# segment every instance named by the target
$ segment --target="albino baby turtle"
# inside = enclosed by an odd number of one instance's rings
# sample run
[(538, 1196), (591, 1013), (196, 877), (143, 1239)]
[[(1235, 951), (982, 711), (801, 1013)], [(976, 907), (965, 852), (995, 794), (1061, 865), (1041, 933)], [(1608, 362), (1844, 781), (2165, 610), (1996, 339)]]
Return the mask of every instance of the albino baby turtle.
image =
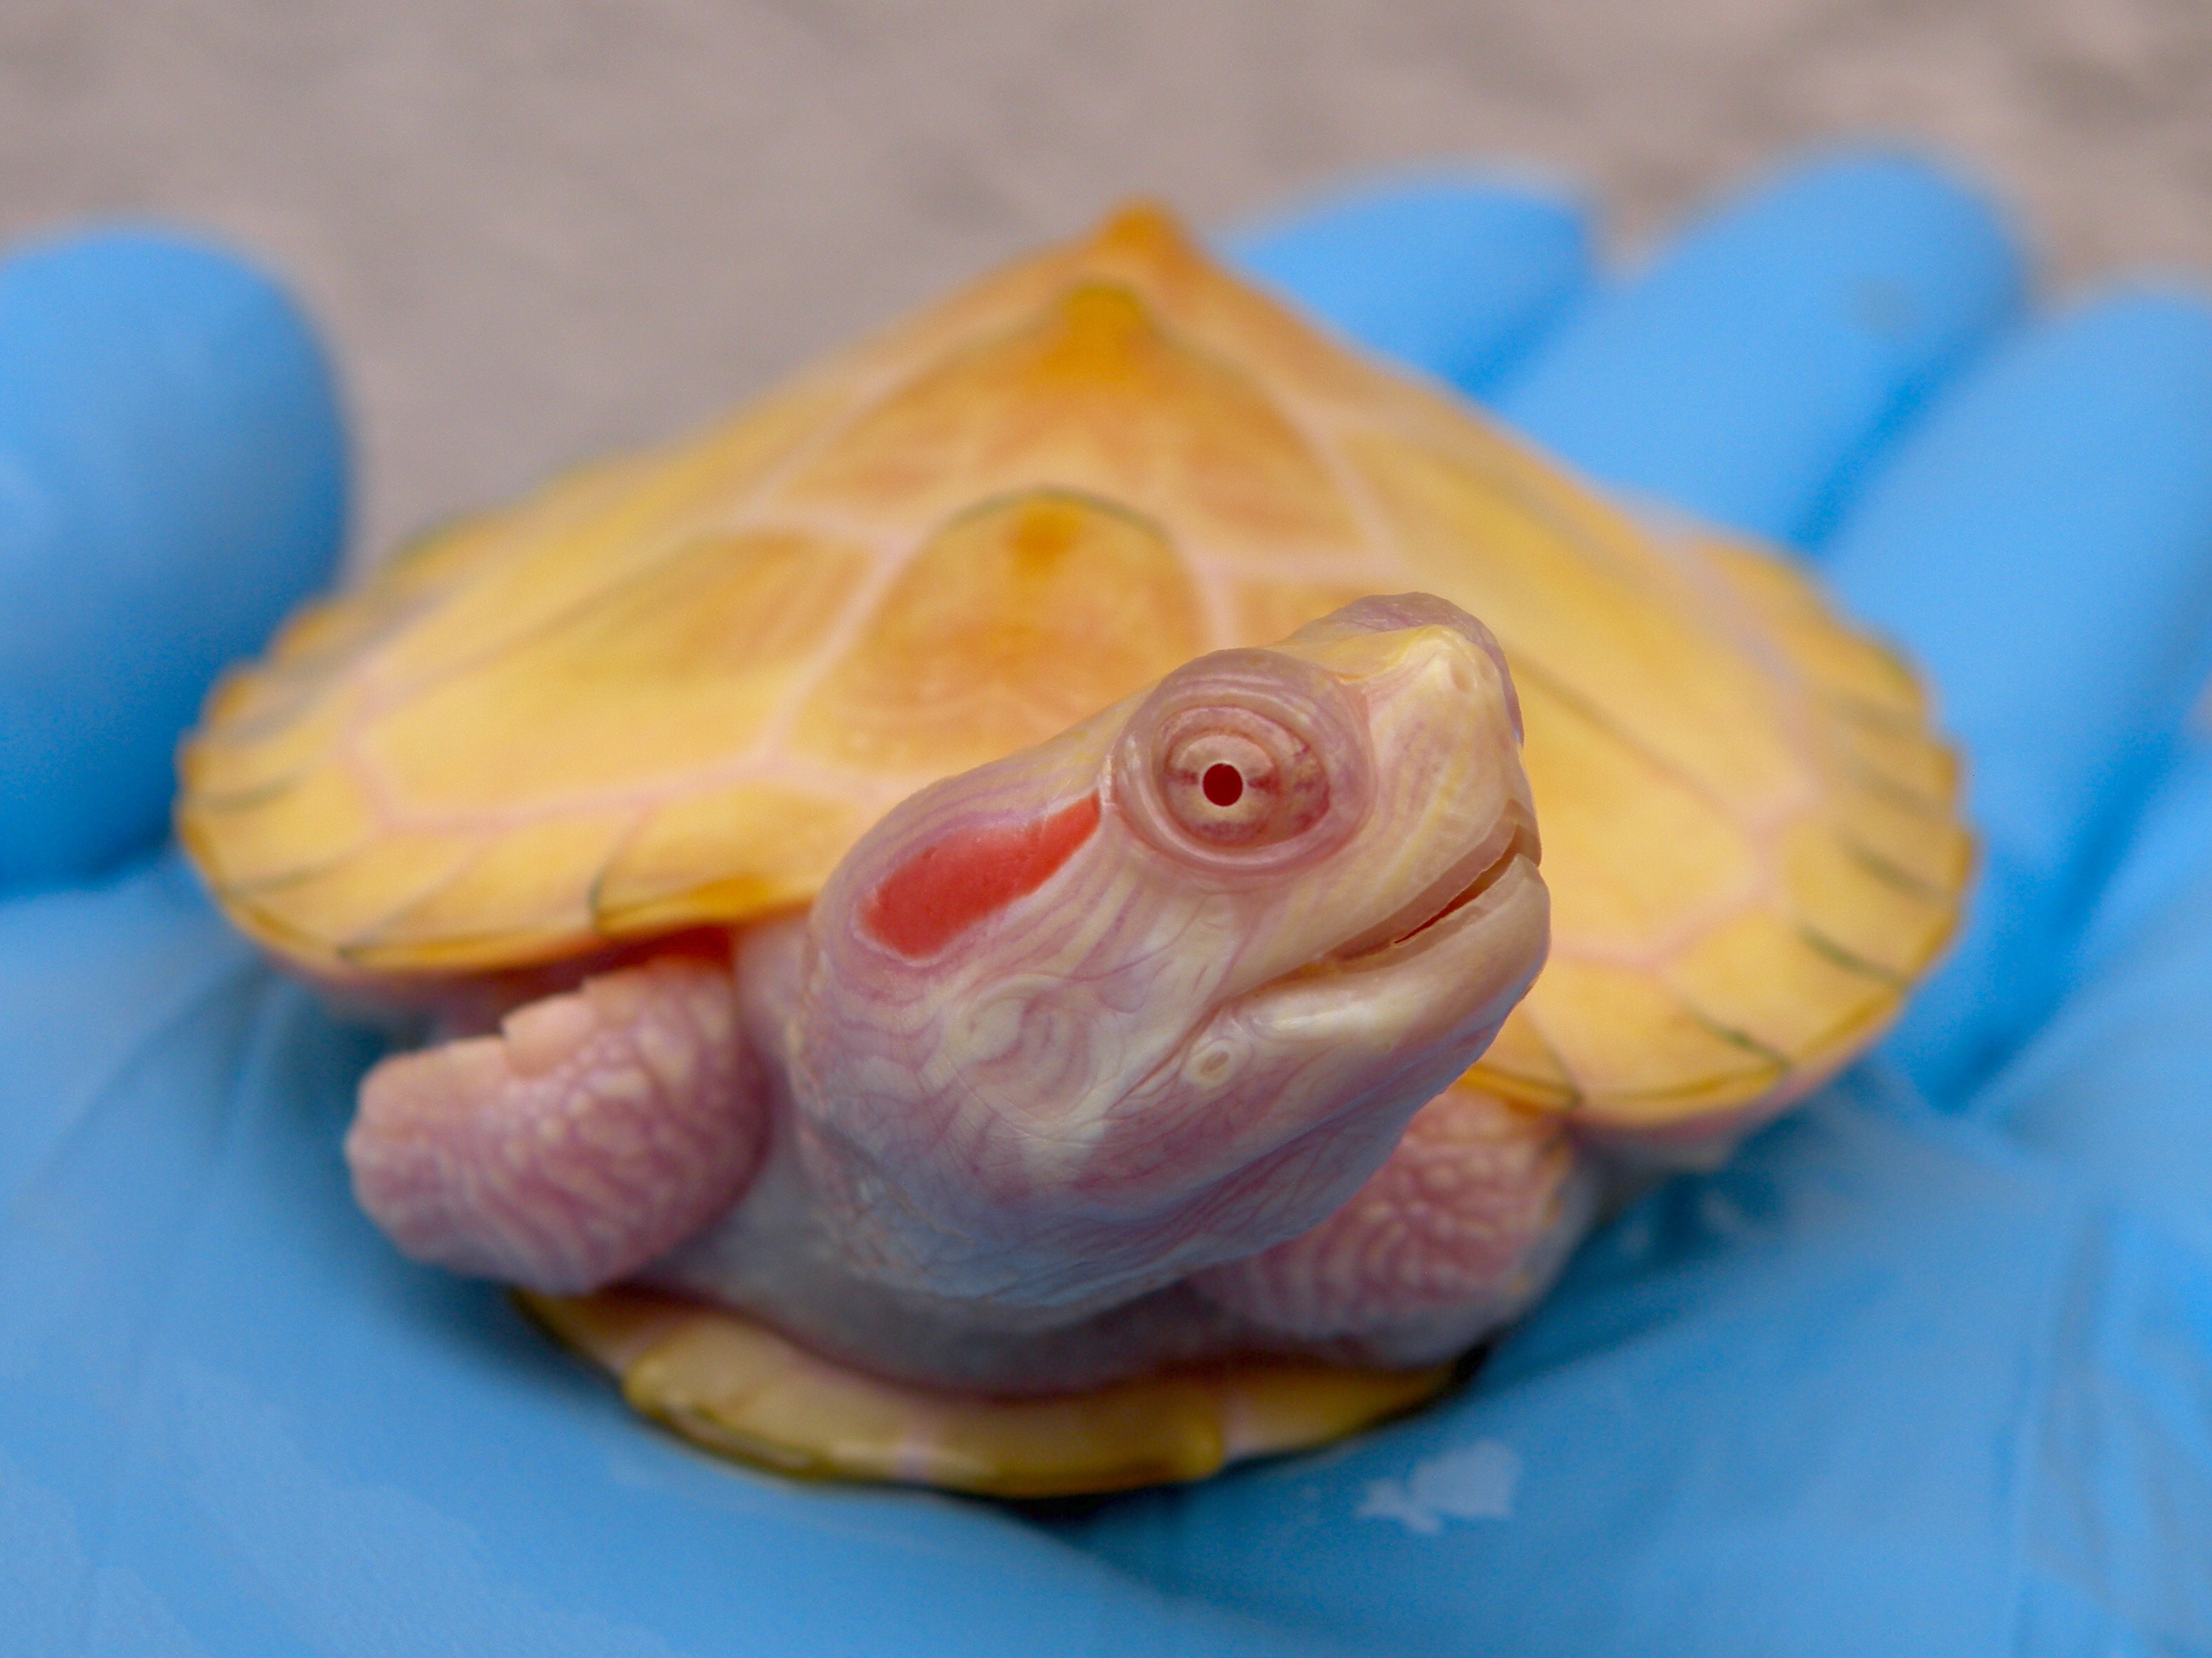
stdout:
[(1647, 529), (1449, 397), (1369, 363), (1212, 264), (1159, 210), (1133, 207), (1080, 242), (1021, 261), (680, 446), (568, 476), (514, 509), (453, 525), (289, 625), (265, 659), (228, 677), (183, 751), (179, 831), (226, 912), (285, 962), (339, 989), (431, 1008), (437, 1042), (371, 1072), (346, 1148), (362, 1205), (408, 1254), (517, 1285), (546, 1323), (620, 1372), (631, 1400), (707, 1443), (792, 1469), (1035, 1495), (1202, 1476), (1231, 1458), (1330, 1438), (1430, 1394), (1460, 1355), (1544, 1290), (1618, 1171), (1711, 1162), (1872, 1039), (1951, 932), (1972, 858), (1954, 810), (1955, 768), (1907, 668), (1832, 615), (1804, 576), (1757, 550)]

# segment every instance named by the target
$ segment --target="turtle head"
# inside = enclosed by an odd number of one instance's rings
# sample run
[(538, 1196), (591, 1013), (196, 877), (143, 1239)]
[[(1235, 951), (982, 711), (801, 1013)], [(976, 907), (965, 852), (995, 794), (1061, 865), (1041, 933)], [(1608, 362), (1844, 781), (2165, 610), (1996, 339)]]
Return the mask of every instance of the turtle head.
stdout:
[(917, 1294), (1071, 1317), (1304, 1232), (1331, 1213), (1390, 1153), (1411, 1115), (1478, 1056), (1542, 964), (1548, 919), (1510, 674), (1488, 631), (1443, 600), (1412, 595), (1354, 603), (1272, 647), (1206, 655), (1054, 740), (933, 786), (895, 809), (848, 854), (812, 909), (787, 1048), (800, 1151), (859, 1271)]

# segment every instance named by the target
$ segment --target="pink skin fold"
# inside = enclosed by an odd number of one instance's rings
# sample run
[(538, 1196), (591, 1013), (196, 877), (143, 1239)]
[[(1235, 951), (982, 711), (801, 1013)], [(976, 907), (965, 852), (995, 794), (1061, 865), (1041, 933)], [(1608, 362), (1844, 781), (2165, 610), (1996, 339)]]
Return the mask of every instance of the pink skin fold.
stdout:
[[(737, 939), (734, 978), (700, 962), (630, 968), (509, 1016), (502, 1035), (389, 1060), (369, 1078), (349, 1149), (363, 1204), (410, 1254), (539, 1288), (573, 1291), (635, 1275), (764, 1317), (831, 1354), (895, 1376), (1002, 1389), (1074, 1384), (1238, 1346), (1299, 1347), (1413, 1364), (1461, 1347), (1540, 1290), (1589, 1212), (1572, 1158), (1552, 1127), (1444, 1090), (1481, 1052), (1542, 964), (1547, 918), (1510, 679), (1486, 630), (1443, 601), (1412, 595), (1351, 605), (1269, 649), (1216, 653), (1047, 743), (932, 786), (893, 811), (848, 853), (805, 918), (756, 927)], [(647, 1071), (652, 1088), (610, 1113), (606, 1076)], [(653, 1044), (687, 1064), (639, 1066)]]

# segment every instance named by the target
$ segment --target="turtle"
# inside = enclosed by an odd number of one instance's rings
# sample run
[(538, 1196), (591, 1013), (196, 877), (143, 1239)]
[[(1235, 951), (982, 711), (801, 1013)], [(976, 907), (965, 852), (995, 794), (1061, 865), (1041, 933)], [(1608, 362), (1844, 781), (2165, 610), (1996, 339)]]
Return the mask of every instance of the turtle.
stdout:
[(532, 1316), (617, 1376), (630, 1403), (705, 1446), (788, 1472), (1034, 1497), (1200, 1478), (1234, 1460), (1322, 1442), (1422, 1403), (1547, 1289), (1596, 1216), (1667, 1169), (1711, 1166), (1874, 1040), (1952, 934), (1975, 861), (1953, 753), (1911, 665), (1850, 621), (1781, 553), (1616, 502), (1443, 387), (1372, 358), (1216, 263), (1166, 208), (1139, 201), (799, 374), (702, 434), (562, 475), (518, 504), (449, 524), (286, 623), (263, 657), (220, 680), (180, 751), (177, 831), (219, 907), (281, 963), (351, 1002), (412, 1010), (424, 1040), (366, 1075), (345, 1150), (360, 1204), (409, 1256), (512, 1286)]

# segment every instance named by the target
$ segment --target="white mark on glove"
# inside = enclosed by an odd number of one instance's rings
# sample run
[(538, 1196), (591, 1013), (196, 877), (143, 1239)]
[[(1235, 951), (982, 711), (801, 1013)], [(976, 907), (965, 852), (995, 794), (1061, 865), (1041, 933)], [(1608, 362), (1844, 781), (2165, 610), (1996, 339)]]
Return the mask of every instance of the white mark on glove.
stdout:
[(1486, 1439), (1419, 1461), (1405, 1479), (1370, 1480), (1356, 1517), (1399, 1521), (1412, 1533), (1431, 1536), (1441, 1532), (1445, 1520), (1510, 1519), (1521, 1468), (1520, 1459), (1502, 1442)]

